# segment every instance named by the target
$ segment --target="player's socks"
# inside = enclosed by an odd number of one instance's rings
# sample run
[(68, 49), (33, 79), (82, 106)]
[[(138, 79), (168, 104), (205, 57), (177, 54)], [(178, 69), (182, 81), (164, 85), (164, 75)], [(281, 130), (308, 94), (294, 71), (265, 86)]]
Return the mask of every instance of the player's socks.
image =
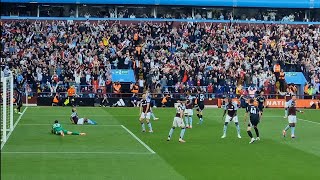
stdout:
[(72, 132), (72, 135), (80, 135), (80, 133), (78, 132)]
[(197, 117), (200, 118), (200, 115), (198, 114), (197, 113)]
[(240, 127), (238, 123), (234, 123), (236, 124), (237, 134), (240, 135)]
[(153, 131), (152, 128), (151, 122), (148, 122), (147, 124), (149, 128), (149, 132), (152, 132)]
[(145, 131), (145, 124), (143, 123), (141, 123), (142, 129), (142, 131), (146, 132)]
[(291, 127), (291, 137), (294, 137), (295, 135), (295, 127)]
[(189, 123), (190, 127), (192, 127), (192, 123), (193, 121), (192, 116), (189, 116)]
[(183, 139), (185, 132), (185, 128), (182, 128), (180, 134), (180, 139)]
[(203, 123), (203, 119), (201, 114), (200, 116), (200, 120), (199, 124), (202, 124)]
[(174, 131), (174, 128), (171, 128), (169, 132), (169, 134), (168, 138), (170, 139)]
[(253, 138), (252, 132), (251, 131), (247, 131), (248, 134), (251, 139)]
[(287, 131), (290, 127), (290, 125), (287, 125), (284, 130)]
[(156, 118), (154, 114), (155, 113), (151, 113), (152, 118), (155, 119), (156, 119)]
[(259, 131), (257, 127), (254, 127), (255, 132), (257, 137), (259, 137)]
[(226, 135), (227, 131), (227, 124), (229, 123), (225, 123), (223, 129), (223, 134)]
[(189, 120), (187, 119), (189, 119), (187, 115), (185, 118), (186, 126), (188, 129), (189, 125)]
[(94, 121), (89, 119), (87, 120), (88, 124), (94, 125), (98, 124)]
[(287, 117), (288, 111), (289, 110), (285, 109), (285, 116), (283, 117)]

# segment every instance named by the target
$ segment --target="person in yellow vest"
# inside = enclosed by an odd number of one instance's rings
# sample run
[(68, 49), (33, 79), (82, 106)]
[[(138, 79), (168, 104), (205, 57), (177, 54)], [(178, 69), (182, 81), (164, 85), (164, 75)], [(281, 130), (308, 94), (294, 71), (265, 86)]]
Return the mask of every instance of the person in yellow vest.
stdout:
[(279, 81), (279, 79), (281, 68), (279, 63), (276, 63), (273, 68), (275, 76), (276, 76), (276, 81)]
[(312, 86), (314, 85), (310, 85), (308, 89), (308, 99), (313, 99), (313, 97), (316, 93), (316, 91), (314, 87)]
[(282, 68), (279, 74), (279, 79), (280, 87), (280, 91), (283, 92), (285, 91), (285, 72), (284, 74), (283, 70)]

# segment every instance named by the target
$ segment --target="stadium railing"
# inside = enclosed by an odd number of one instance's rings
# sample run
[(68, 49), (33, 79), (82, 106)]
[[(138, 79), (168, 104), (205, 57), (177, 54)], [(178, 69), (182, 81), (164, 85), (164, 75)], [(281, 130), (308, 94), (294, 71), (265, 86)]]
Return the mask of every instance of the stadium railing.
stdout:
[(198, 19), (176, 19), (154, 18), (93, 18), (77, 17), (79, 18), (71, 17), (27, 17), (5, 16), (0, 16), (0, 17), (2, 21), (7, 20), (41, 20), (46, 21), (61, 20), (65, 21), (69, 20), (80, 21), (108, 21), (137, 22), (135, 23), (144, 22), (166, 22), (170, 21), (171, 22), (200, 23), (221, 23), (225, 24), (229, 23), (250, 24), (282, 24), (301, 25), (320, 25), (320, 22), (313, 22), (293, 21), (294, 22), (288, 21), (268, 21), (258, 20), (254, 21), (246, 20), (220, 20)]

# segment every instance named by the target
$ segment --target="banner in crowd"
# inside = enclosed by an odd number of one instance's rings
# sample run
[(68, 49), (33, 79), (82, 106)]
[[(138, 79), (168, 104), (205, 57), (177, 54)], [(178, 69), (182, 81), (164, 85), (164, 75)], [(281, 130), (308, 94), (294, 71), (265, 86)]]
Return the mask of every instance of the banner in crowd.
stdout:
[[(317, 104), (319, 107), (320, 100), (314, 99), (297, 99), (296, 102), (296, 107), (299, 108), (310, 108), (313, 104)], [(265, 105), (269, 108), (284, 108), (285, 104), (285, 100), (283, 99), (266, 99), (266, 103)], [(242, 102), (238, 99), (233, 99), (233, 101), (238, 103), (241, 107), (245, 107), (245, 102), (246, 101)], [(219, 99), (216, 103), (218, 107), (220, 107), (224, 104), (223, 99)], [(206, 102), (205, 104), (207, 105)], [(256, 101), (255, 103), (257, 103)]]
[[(266, 99), (266, 106), (270, 108), (284, 108), (285, 104), (285, 100), (283, 99)], [(320, 102), (318, 101), (320, 100), (304, 99), (297, 99), (296, 102), (296, 107), (301, 108), (309, 108), (313, 105), (312, 104)]]
[(113, 69), (111, 70), (112, 80), (114, 82), (118, 81), (121, 82), (136, 82), (133, 70), (125, 69)]

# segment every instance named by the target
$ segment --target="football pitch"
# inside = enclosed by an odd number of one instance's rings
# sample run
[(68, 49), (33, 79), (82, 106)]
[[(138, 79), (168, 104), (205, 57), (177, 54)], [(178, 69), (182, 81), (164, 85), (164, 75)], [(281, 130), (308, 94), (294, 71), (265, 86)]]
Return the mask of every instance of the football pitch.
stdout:
[[(15, 115), (15, 129), (1, 151), (1, 179), (8, 180), (107, 180), (178, 180), (182, 179), (201, 180), (258, 180), (297, 180), (304, 179), (313, 180), (320, 179), (320, 110), (305, 110), (304, 114), (298, 114), (299, 119), (296, 129), (296, 139), (290, 139), (290, 129), (286, 138), (282, 137), (282, 130), (287, 124), (287, 120), (283, 118), (284, 109), (266, 109), (259, 127), (261, 140), (250, 145), (246, 129), (247, 125), (243, 122), (244, 118), (244, 109), (239, 110), (239, 117), (242, 139), (236, 138), (236, 129), (234, 123), (229, 124), (226, 139), (221, 139), (223, 124), (222, 115), (224, 110), (218, 109), (204, 109), (204, 124), (197, 126), (198, 119), (196, 115), (193, 116), (193, 129), (187, 129), (185, 136), (186, 144), (178, 143), (180, 128), (176, 129), (170, 142), (166, 141), (176, 109), (170, 108), (156, 108), (153, 113), (161, 119), (152, 122), (154, 133), (143, 133), (138, 121), (139, 115), (139, 108), (110, 108), (78, 107), (78, 113), (80, 117), (87, 117), (96, 121), (99, 125), (87, 125), (81, 126), (71, 125), (69, 119), (71, 112), (71, 107), (28, 107), (22, 116)], [(85, 132), (87, 136), (68, 136), (62, 137), (50, 134), (51, 126), (56, 118), (66, 130)]]

